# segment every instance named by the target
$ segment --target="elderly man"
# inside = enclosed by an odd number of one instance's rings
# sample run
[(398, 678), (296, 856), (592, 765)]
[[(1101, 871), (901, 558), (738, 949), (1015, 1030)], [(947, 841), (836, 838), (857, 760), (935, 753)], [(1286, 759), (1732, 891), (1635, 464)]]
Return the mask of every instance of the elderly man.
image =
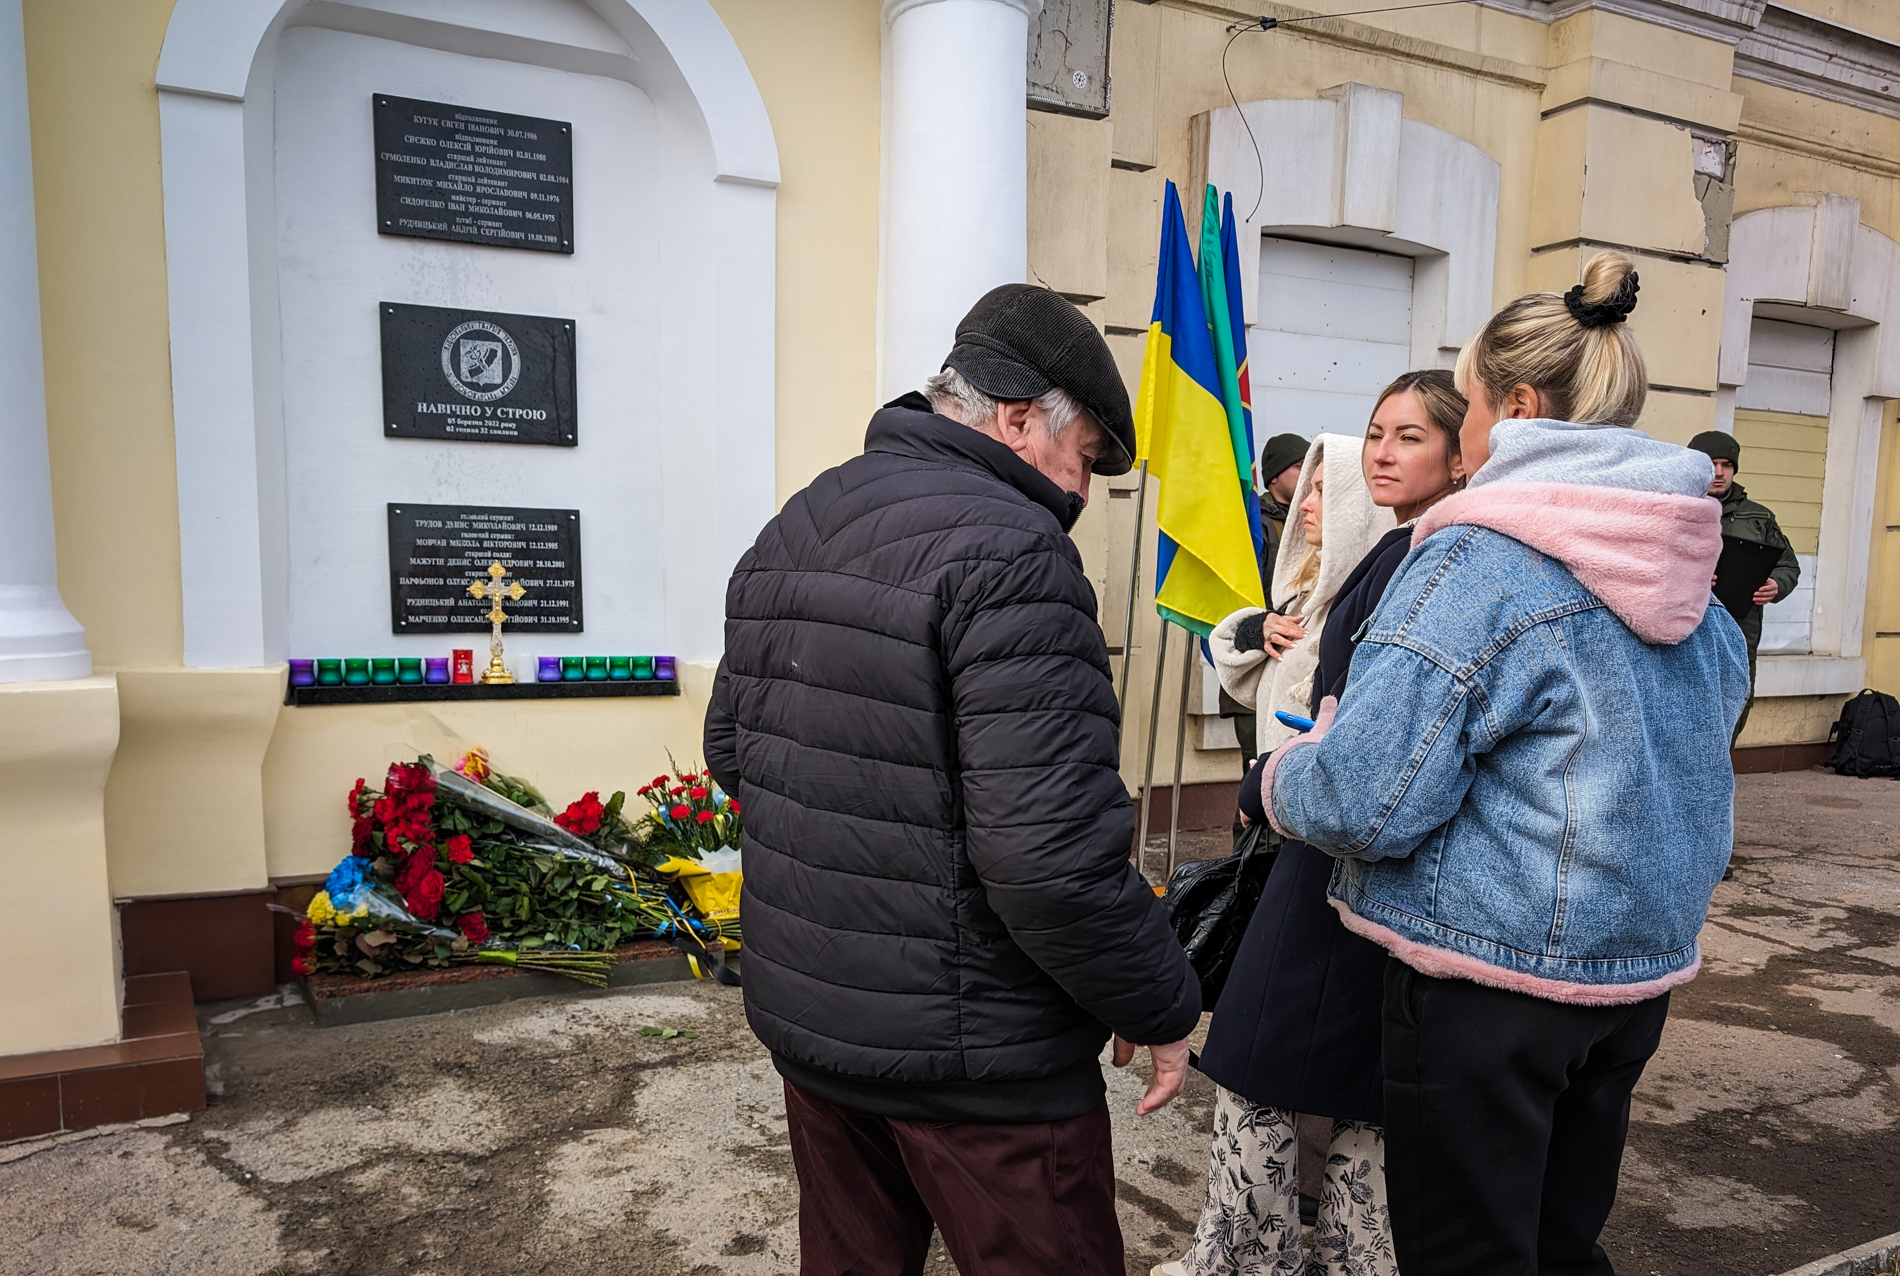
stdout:
[(1198, 986), (1153, 894), (1129, 866), (1132, 808), (1118, 775), (1120, 722), (1094, 596), (1067, 531), (1086, 503), (1090, 473), (1125, 473), (1135, 441), (1127, 397), (1104, 341), (1077, 308), (1045, 288), (1009, 284), (987, 294), (963, 320), (942, 372), (871, 418), (863, 455), (823, 474), (789, 501), (741, 560), (728, 587), (726, 645), (706, 723), (706, 755), (716, 780), (744, 801), (745, 1002), (749, 1021), (782, 1073), (798, 1182), (803, 1276), (920, 1272), (934, 1222), (964, 1276), (1124, 1275), (1100, 1052), (1112, 1033), (1118, 1066), (1147, 1044), (1155, 1071), (1137, 1112), (1153, 1111), (1179, 1090), (1200, 1008)]

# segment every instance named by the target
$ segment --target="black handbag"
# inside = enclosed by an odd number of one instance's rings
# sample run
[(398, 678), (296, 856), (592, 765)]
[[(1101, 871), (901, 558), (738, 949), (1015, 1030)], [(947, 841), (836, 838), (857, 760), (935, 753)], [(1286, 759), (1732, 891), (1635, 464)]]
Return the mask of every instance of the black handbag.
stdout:
[(1164, 907), (1170, 923), (1200, 981), (1204, 1011), (1213, 1011), (1277, 854), (1277, 846), (1270, 847), (1266, 823), (1257, 821), (1243, 832), (1232, 855), (1222, 859), (1191, 862), (1176, 868), (1164, 897)]

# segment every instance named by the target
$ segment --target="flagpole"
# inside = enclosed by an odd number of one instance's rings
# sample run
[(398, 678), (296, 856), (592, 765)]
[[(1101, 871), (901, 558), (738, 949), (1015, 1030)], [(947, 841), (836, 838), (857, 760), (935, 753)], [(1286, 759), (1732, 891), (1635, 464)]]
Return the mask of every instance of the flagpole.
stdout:
[(1175, 748), (1174, 771), (1171, 792), (1171, 811), (1166, 863), (1167, 873), (1166, 881), (1171, 881), (1175, 868), (1185, 742), (1185, 735), (1192, 678), (1197, 666), (1197, 644), (1190, 641), (1186, 644)]
[(1124, 630), (1121, 677), (1116, 699), (1123, 705), (1123, 716), (1126, 717), (1126, 696), (1129, 684), (1133, 633), (1139, 587), (1141, 551), (1144, 532), (1145, 503), (1148, 463), (1145, 457), (1140, 463), (1134, 520), (1134, 529)]
[(1162, 683), (1168, 644), (1169, 624), (1164, 617), (1161, 621), (1154, 684), (1154, 690), (1149, 721), (1141, 798), (1133, 859), (1138, 871), (1145, 874), (1145, 847), (1151, 797), (1154, 757), (1157, 738), (1158, 718), (1162, 692)]

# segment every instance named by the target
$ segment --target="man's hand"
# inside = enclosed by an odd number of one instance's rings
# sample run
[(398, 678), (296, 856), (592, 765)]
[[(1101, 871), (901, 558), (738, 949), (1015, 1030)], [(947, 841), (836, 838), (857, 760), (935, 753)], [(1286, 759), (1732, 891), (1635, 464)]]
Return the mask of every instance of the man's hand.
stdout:
[(1780, 592), (1780, 584), (1771, 578), (1758, 588), (1752, 596), (1752, 602), (1757, 605), (1764, 605), (1775, 602)]
[[(1190, 1047), (1188, 1041), (1184, 1039), (1173, 1043), (1148, 1046), (1153, 1066), (1153, 1074), (1146, 1091), (1136, 1108), (1137, 1116), (1146, 1116), (1170, 1102), (1180, 1091), (1184, 1083), (1189, 1061)], [(1114, 1041), (1112, 1061), (1116, 1068), (1125, 1067), (1134, 1057), (1137, 1047), (1117, 1036)]]

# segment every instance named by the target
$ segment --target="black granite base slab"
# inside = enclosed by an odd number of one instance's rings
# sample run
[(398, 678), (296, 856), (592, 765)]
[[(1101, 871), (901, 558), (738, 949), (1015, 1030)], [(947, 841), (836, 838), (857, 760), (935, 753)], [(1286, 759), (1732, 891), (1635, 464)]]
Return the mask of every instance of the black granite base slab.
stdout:
[(287, 690), (284, 704), (294, 706), (347, 705), (416, 702), (606, 698), (681, 695), (677, 680), (650, 680), (531, 682), (508, 684), (396, 684), (348, 686), (291, 686)]

